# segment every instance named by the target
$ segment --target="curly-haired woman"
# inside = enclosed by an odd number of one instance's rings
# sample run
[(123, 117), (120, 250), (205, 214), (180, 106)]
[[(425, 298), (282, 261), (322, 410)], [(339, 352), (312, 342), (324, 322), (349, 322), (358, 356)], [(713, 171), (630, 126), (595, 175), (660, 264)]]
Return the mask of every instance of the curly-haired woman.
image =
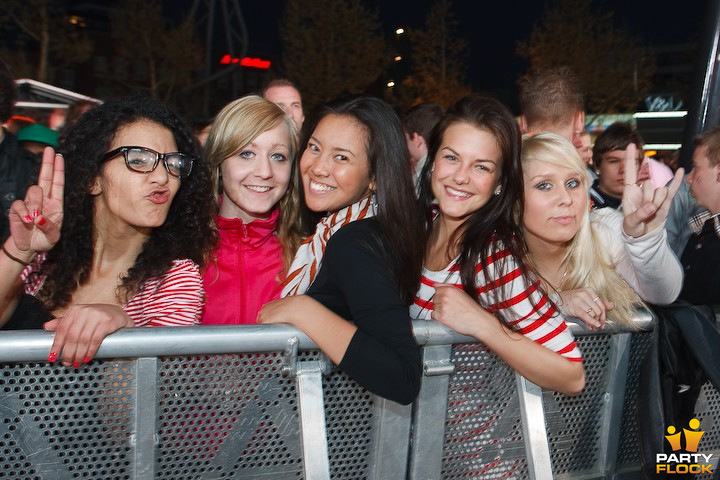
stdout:
[(88, 112), (70, 129), (60, 145), (61, 156), (46, 148), (38, 184), (30, 188), (24, 201), (15, 201), (10, 210), (11, 237), (3, 244), (0, 259), (0, 297), (5, 299), (0, 308), (5, 328), (22, 328), (39, 324), (56, 335), (47, 360), (54, 361), (61, 356), (63, 364), (77, 366), (91, 359), (106, 336), (124, 327), (193, 325), (200, 321), (204, 295), (198, 265), (204, 262), (216, 239), (212, 220), (215, 207), (208, 168), (198, 153), (198, 145), (187, 126), (173, 111), (142, 96), (134, 96), (107, 103)]

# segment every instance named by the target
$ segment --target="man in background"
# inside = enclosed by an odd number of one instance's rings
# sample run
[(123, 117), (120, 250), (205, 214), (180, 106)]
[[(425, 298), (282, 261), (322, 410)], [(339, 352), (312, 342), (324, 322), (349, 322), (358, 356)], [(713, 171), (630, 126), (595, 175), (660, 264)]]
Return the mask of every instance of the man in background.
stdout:
[(280, 106), (285, 112), (294, 122), (300, 131), (305, 117), (304, 115), (301, 96), (299, 91), (292, 82), (286, 79), (273, 79), (262, 89), (262, 97)]
[(23, 128), (17, 134), (17, 139), (21, 147), (35, 156), (40, 162), (45, 147), (50, 146), (57, 149), (59, 133), (39, 123), (34, 124)]
[(574, 72), (567, 67), (556, 67), (533, 72), (521, 78), (519, 82), (520, 93), (519, 98), (521, 113), (519, 120), (520, 129), (522, 134), (533, 134), (543, 132), (552, 132), (567, 138), (577, 149), (582, 147), (581, 135), (585, 128), (584, 94), (580, 81)]
[(696, 305), (720, 305), (720, 241), (720, 126), (699, 135), (694, 140), (695, 149), (692, 160), (692, 169), (685, 180), (700, 212), (684, 220), (688, 238), (680, 259), (686, 273), (680, 298)]
[[(625, 185), (625, 152), (631, 143), (636, 146), (638, 154), (637, 165), (639, 169), (643, 148), (643, 140), (633, 126), (625, 122), (615, 122), (606, 129), (597, 138), (593, 150), (593, 160), (598, 177), (590, 188), (590, 195), (594, 209), (607, 207), (618, 209), (620, 206)], [(643, 178), (638, 178), (639, 182), (648, 178), (646, 174)]]
[(580, 157), (586, 165), (587, 167), (588, 184), (591, 185), (598, 177), (595, 171), (593, 161), (593, 148), (591, 135), (589, 131), (585, 130), (580, 134), (581, 147), (577, 148)]
[(423, 167), (427, 161), (428, 148), (428, 144), (432, 130), (442, 118), (444, 114), (443, 108), (439, 105), (434, 103), (422, 103), (411, 108), (402, 116), (402, 125), (410, 156), (410, 164), (413, 174), (413, 179), (417, 190)]

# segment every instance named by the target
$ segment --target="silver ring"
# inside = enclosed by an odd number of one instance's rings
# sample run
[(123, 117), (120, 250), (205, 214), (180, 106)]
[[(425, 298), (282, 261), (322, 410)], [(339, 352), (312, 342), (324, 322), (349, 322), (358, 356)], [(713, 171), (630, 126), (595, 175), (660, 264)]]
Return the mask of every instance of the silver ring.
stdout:
[(591, 307), (588, 307), (588, 309), (586, 311), (587, 314), (594, 314), (594, 313)]
[(597, 302), (600, 298), (601, 297), (597, 296), (592, 299), (593, 302)]

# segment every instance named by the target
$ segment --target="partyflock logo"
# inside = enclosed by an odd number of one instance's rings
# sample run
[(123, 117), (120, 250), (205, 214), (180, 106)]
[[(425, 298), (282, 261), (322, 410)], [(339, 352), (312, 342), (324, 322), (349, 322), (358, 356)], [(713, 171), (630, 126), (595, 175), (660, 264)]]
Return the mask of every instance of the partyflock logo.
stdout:
[[(699, 442), (705, 432), (698, 430), (700, 426), (700, 422), (696, 419), (691, 419), (689, 423), (690, 430), (684, 428), (682, 432), (676, 432), (676, 428), (672, 425), (667, 428), (668, 435), (665, 436), (672, 449), (673, 453), (669, 454), (661, 453), (656, 454), (656, 473), (679, 474), (694, 473), (692, 474), (707, 473), (712, 473), (712, 460), (713, 454), (709, 454), (697, 453)], [(685, 449), (682, 448), (681, 443), (683, 432), (685, 440)], [(675, 453), (683, 450), (687, 453)]]

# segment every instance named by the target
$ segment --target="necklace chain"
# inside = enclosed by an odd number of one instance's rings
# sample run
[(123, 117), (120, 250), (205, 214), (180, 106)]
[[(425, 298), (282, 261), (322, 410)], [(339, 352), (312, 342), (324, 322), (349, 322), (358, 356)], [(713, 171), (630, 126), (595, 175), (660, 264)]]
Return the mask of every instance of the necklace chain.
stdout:
[(562, 275), (558, 286), (556, 290), (558, 291), (556, 292), (561, 292), (563, 288), (564, 284), (565, 281), (568, 274), (568, 268), (567, 265)]

